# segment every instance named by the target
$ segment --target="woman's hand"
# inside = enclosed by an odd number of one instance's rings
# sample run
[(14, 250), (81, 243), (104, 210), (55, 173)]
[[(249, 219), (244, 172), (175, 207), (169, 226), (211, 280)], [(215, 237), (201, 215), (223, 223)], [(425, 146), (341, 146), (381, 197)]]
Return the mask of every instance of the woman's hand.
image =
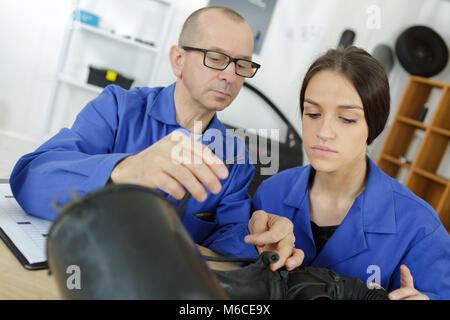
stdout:
[(413, 278), (409, 270), (406, 265), (400, 265), (401, 279), (401, 288), (395, 290), (388, 294), (388, 298), (391, 300), (429, 300), (428, 296), (420, 293), (419, 291), (414, 288)]
[(287, 270), (291, 270), (301, 265), (304, 258), (304, 254), (302, 250), (295, 248), (295, 237), (293, 233), (293, 223), (287, 218), (272, 214), (267, 213), (261, 209), (253, 213), (248, 225), (250, 235), (246, 236), (244, 240), (247, 243), (255, 245), (259, 253), (266, 251), (272, 251), (278, 253), (280, 259), (275, 263), (271, 264), (270, 269), (274, 271), (283, 266), (285, 266)]

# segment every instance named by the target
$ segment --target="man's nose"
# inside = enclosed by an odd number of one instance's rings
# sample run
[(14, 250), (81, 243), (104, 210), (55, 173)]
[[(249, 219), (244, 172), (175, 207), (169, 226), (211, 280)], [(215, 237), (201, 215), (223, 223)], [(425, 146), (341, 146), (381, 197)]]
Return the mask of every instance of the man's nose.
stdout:
[(225, 69), (221, 71), (219, 76), (221, 80), (222, 79), (225, 80), (230, 83), (234, 82), (238, 76), (235, 72), (235, 68), (236, 68), (235, 62), (231, 62)]

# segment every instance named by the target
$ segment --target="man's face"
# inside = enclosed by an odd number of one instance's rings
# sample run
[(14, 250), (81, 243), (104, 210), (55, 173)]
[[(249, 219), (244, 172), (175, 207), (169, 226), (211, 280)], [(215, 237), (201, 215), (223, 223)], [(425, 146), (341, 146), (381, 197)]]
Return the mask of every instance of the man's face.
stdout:
[[(196, 51), (185, 51), (185, 61), (182, 72), (182, 80), (194, 102), (202, 106), (211, 111), (220, 111), (226, 108), (235, 98), (238, 94), (243, 84), (245, 78), (235, 73), (235, 63), (230, 63), (225, 70), (214, 70), (203, 65), (203, 53)], [(237, 22), (220, 13), (214, 12), (209, 12), (199, 17), (200, 24), (199, 29), (201, 33), (200, 37), (192, 43), (186, 45), (197, 48), (213, 50), (224, 53), (234, 58), (241, 58), (250, 60), (253, 49), (253, 37), (250, 29), (247, 23), (241, 22)]]

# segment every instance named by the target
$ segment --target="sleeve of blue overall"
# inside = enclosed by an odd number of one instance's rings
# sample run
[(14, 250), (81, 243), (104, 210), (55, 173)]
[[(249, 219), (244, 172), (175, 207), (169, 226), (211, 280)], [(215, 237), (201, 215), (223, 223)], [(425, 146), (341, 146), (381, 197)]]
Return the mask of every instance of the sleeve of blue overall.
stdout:
[(426, 295), (431, 299), (446, 300), (450, 300), (450, 238), (446, 230), (441, 223), (435, 230), (420, 240), (411, 247), (395, 270), (391, 277), (391, 286), (388, 291), (392, 291), (401, 287), (400, 276), (400, 265), (404, 264), (409, 268), (413, 279), (415, 289)]
[(59, 214), (50, 206), (56, 196), (62, 192), (75, 190), (81, 195), (85, 194), (106, 184), (115, 165), (129, 154), (117, 153), (111, 153), (114, 144), (115, 136), (118, 125), (118, 101), (120, 97), (116, 96), (114, 86), (108, 86), (99, 96), (87, 104), (83, 110), (79, 113), (71, 129), (64, 128), (33, 152), (22, 156), (16, 164), (11, 175), (10, 184), (15, 198), (27, 214), (52, 221)]
[(244, 237), (249, 234), (248, 225), (251, 213), (251, 199), (247, 190), (255, 171), (253, 165), (245, 164), (234, 164), (231, 168), (229, 177), (226, 179), (231, 182), (225, 185), (224, 196), (216, 209), (216, 222), (220, 227), (208, 238), (204, 241), (203, 245), (214, 251), (230, 257), (257, 258), (258, 254), (254, 246), (244, 242)]

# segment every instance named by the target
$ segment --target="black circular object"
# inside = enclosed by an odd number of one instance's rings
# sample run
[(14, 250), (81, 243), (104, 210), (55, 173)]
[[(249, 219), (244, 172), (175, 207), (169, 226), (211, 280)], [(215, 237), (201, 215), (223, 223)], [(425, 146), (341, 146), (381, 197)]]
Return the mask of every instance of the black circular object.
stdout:
[(443, 39), (432, 29), (426, 26), (414, 26), (405, 30), (397, 39), (395, 48), (398, 59), (402, 66), (411, 74), (426, 77), (434, 76), (444, 69), (448, 61), (448, 49)]

